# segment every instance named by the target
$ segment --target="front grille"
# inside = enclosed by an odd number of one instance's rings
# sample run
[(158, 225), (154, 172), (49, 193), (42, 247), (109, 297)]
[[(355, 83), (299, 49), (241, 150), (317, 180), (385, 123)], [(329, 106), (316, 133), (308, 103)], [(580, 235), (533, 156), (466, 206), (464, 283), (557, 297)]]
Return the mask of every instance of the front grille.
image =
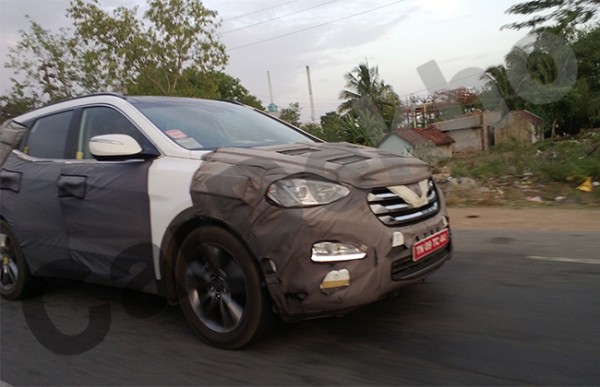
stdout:
[(412, 256), (400, 259), (392, 263), (391, 276), (393, 281), (407, 280), (418, 277), (436, 268), (442, 264), (450, 251), (450, 244), (444, 248), (429, 255), (416, 262), (412, 262)]
[[(439, 197), (432, 180), (430, 178), (428, 182), (427, 202), (425, 205), (415, 208), (399, 196), (386, 187), (376, 188), (369, 193), (367, 198), (370, 209), (381, 222), (388, 226), (397, 226), (415, 223), (428, 218), (436, 214), (440, 210)], [(413, 192), (415, 187), (412, 187)]]

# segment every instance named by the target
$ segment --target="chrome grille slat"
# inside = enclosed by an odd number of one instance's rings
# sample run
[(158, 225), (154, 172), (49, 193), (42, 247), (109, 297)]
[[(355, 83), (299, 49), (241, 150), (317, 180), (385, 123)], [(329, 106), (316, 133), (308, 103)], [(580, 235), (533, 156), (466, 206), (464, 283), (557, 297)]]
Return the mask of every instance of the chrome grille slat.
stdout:
[(405, 223), (412, 222), (418, 220), (424, 219), (437, 212), (439, 208), (437, 202), (432, 206), (420, 211), (414, 212), (406, 215), (394, 216), (383, 216), (379, 218), (384, 224), (389, 225), (397, 225), (401, 223)]
[(370, 205), (370, 207), (373, 213), (377, 215), (390, 213), (398, 210), (402, 210), (410, 208), (411, 207), (407, 204), (397, 204), (385, 206), (378, 204), (372, 204), (374, 205)]
[(374, 215), (384, 224), (390, 227), (413, 223), (426, 219), (436, 214), (440, 208), (439, 199), (437, 192), (431, 179), (428, 184), (427, 203), (423, 206), (418, 208), (414, 208), (400, 197), (385, 187), (373, 189), (371, 193), (368, 194), (367, 198), (369, 206)]
[(397, 198), (397, 195), (393, 193), (389, 192), (391, 193), (385, 193), (377, 194), (369, 193), (367, 198), (369, 202), (373, 201), (377, 201), (381, 200)]

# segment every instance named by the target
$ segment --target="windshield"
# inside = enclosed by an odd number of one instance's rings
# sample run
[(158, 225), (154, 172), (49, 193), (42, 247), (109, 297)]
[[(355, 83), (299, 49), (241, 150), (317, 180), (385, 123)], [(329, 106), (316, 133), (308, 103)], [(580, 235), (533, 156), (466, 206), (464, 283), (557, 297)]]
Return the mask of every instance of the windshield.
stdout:
[(299, 142), (316, 142), (313, 138), (281, 123), (276, 120), (247, 107), (228, 102), (196, 99), (155, 97), (139, 97), (128, 100), (171, 139), (182, 147), (191, 150), (214, 149), (220, 147), (252, 147), (257, 146), (287, 144)]

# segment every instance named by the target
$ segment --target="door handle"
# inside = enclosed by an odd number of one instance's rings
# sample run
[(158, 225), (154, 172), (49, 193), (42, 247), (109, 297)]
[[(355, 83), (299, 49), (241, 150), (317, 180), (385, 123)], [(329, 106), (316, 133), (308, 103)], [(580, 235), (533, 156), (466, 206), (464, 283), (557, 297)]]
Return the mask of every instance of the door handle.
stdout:
[(86, 176), (70, 175), (61, 175), (59, 178), (57, 185), (58, 185), (58, 197), (73, 197), (81, 199), (84, 199), (86, 194)]
[(5, 190), (10, 190), (17, 193), (20, 191), (21, 182), (22, 178), (22, 172), (15, 172), (2, 169), (0, 172), (0, 189)]

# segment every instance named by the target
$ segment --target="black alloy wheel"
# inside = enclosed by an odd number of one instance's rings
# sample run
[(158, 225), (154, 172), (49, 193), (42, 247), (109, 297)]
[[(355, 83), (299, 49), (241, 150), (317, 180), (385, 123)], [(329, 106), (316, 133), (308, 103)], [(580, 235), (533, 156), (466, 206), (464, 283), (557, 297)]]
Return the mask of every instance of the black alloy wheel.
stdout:
[(196, 229), (186, 237), (182, 244), (176, 264), (177, 292), (186, 319), (204, 341), (219, 347), (229, 349), (237, 349), (247, 344), (261, 334), (270, 314), (270, 303), (263, 287), (259, 271), (251, 255), (235, 236), (220, 228), (211, 226)]

